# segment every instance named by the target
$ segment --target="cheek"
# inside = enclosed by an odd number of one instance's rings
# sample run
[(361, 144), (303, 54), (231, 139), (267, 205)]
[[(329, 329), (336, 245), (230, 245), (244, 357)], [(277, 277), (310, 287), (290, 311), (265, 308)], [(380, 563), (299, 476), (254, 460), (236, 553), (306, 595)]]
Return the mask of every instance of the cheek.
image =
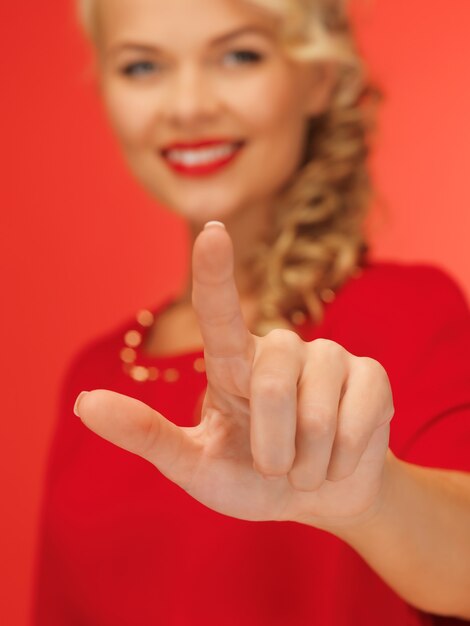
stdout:
[(144, 141), (149, 134), (153, 117), (154, 106), (151, 98), (147, 97), (143, 98), (115, 87), (106, 92), (105, 97), (105, 106), (111, 124), (120, 142), (125, 149), (130, 149), (136, 147)]
[(286, 126), (293, 127), (299, 126), (304, 120), (301, 107), (301, 97), (299, 87), (296, 81), (289, 77), (286, 70), (273, 70), (265, 75), (246, 82), (234, 95), (232, 99), (232, 108), (237, 110), (239, 115), (254, 132), (276, 133)]
[[(270, 192), (276, 191), (286, 183), (297, 169), (302, 157), (306, 126), (306, 116), (302, 106), (301, 84), (285, 73), (280, 71), (264, 76), (262, 80), (252, 81), (243, 92), (237, 92), (237, 99), (232, 101), (232, 108), (243, 121), (251, 147), (247, 152), (246, 164), (249, 171), (256, 172), (255, 180), (258, 187)], [(259, 168), (259, 163), (264, 163), (263, 168)]]

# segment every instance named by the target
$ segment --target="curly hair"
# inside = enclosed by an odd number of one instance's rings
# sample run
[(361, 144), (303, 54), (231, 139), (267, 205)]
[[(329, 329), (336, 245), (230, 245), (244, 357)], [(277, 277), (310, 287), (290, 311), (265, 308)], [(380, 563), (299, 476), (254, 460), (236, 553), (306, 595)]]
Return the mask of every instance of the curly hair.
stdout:
[(248, 0), (253, 4), (277, 12), (282, 19), (284, 44), (287, 54), (300, 61), (337, 60), (339, 69), (338, 80), (329, 109), (309, 121), (304, 156), (299, 168), (277, 200), (270, 232), (253, 253), (250, 262), (253, 279), (253, 291), (258, 294), (259, 312), (256, 327), (257, 334), (263, 335), (276, 327), (290, 328), (309, 319), (318, 324), (323, 320), (325, 304), (335, 299), (335, 294), (351, 277), (359, 274), (369, 251), (365, 230), (365, 223), (374, 193), (368, 166), (370, 147), (369, 138), (374, 130), (377, 108), (383, 96), (379, 87), (367, 81), (365, 65), (356, 47), (345, 0)]
[[(281, 43), (290, 57), (300, 62), (333, 60), (337, 62), (338, 74), (336, 85), (328, 110), (309, 120), (303, 158), (295, 174), (277, 197), (269, 230), (253, 251), (247, 263), (252, 282), (250, 292), (257, 298), (258, 314), (253, 330), (260, 336), (276, 328), (293, 328), (309, 319), (318, 325), (323, 320), (325, 304), (334, 300), (336, 292), (352, 277), (359, 274), (369, 251), (365, 230), (365, 222), (374, 192), (368, 166), (371, 133), (375, 128), (377, 106), (383, 97), (381, 89), (367, 80), (365, 65), (357, 49), (348, 13), (347, 0), (242, 0), (278, 16), (281, 24)], [(79, 17), (86, 33), (92, 41), (96, 38), (95, 0), (78, 0)]]

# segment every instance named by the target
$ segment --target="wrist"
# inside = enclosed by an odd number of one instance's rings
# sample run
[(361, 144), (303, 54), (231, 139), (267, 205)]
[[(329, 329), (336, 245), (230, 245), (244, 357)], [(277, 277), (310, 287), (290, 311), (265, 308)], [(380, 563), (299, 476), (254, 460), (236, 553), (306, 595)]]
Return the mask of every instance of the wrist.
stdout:
[(394, 507), (393, 502), (396, 492), (396, 488), (400, 473), (400, 460), (388, 449), (383, 469), (382, 478), (379, 491), (370, 506), (365, 510), (357, 515), (341, 520), (335, 521), (328, 530), (339, 538), (343, 540), (351, 545), (365, 537), (370, 533), (372, 529), (384, 525)]
[(363, 510), (353, 515), (323, 518), (316, 516), (305, 515), (295, 521), (326, 531), (349, 543), (356, 538), (367, 534), (373, 526), (380, 525), (389, 513), (399, 469), (400, 461), (389, 448), (386, 455), (377, 493), (366, 506)]

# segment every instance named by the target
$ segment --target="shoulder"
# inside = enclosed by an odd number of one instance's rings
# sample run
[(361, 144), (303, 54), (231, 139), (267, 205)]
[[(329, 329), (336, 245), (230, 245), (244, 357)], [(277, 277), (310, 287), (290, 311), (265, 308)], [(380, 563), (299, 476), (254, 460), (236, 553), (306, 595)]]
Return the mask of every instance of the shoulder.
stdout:
[(452, 332), (467, 332), (470, 327), (470, 313), (465, 295), (455, 279), (446, 270), (431, 264), (378, 261), (367, 263), (358, 276), (350, 279), (338, 292), (336, 298), (327, 308), (321, 332), (344, 346), (354, 354), (367, 354), (385, 359), (397, 350), (398, 345), (407, 345), (409, 350), (422, 351), (429, 342), (434, 342), (437, 337)]
[(124, 349), (131, 351), (142, 343), (145, 339), (146, 334), (156, 318), (173, 302), (173, 296), (166, 295), (155, 302), (150, 306), (142, 307), (133, 314), (124, 316), (105, 331), (92, 337), (77, 349), (69, 364), (69, 371), (90, 370), (102, 370), (104, 363), (118, 363), (121, 370), (123, 360), (120, 358)]
[(92, 388), (103, 388), (119, 390), (129, 384), (131, 378), (124, 373), (125, 363), (131, 363), (138, 355), (139, 350), (138, 346), (144, 341), (146, 333), (156, 317), (172, 302), (172, 295), (166, 295), (149, 306), (141, 308), (134, 313), (123, 316), (104, 332), (92, 336), (75, 351), (65, 366), (61, 383), (62, 393), (67, 396), (74, 395), (77, 390), (86, 390)]
[(403, 263), (387, 261), (377, 261), (366, 264), (357, 278), (350, 279), (338, 293), (337, 304), (341, 309), (343, 304), (350, 309), (352, 304), (364, 314), (367, 311), (380, 313), (386, 316), (390, 315), (407, 316), (427, 312), (435, 322), (446, 318), (450, 315), (468, 315), (468, 301), (460, 286), (450, 273), (437, 265), (422, 263)]
[(374, 261), (366, 264), (360, 271), (360, 275), (346, 283), (342, 291), (353, 296), (373, 292), (383, 298), (391, 297), (395, 298), (424, 296), (431, 297), (439, 295), (449, 297), (453, 300), (460, 302), (466, 298), (456, 280), (450, 273), (439, 266), (425, 263), (404, 263), (388, 261)]

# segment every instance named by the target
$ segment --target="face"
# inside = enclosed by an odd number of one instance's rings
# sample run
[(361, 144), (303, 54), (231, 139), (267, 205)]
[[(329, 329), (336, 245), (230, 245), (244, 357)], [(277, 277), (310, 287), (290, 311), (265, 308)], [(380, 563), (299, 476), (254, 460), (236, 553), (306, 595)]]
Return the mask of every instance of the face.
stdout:
[(274, 15), (243, 0), (98, 0), (99, 39), (97, 45), (100, 87), (106, 109), (127, 161), (134, 174), (155, 199), (196, 225), (211, 219), (229, 220), (237, 211), (269, 201), (282, 189), (298, 168), (303, 154), (306, 127), (309, 117), (320, 113), (327, 105), (334, 74), (330, 66), (296, 63), (287, 57), (278, 39), (278, 23)]

